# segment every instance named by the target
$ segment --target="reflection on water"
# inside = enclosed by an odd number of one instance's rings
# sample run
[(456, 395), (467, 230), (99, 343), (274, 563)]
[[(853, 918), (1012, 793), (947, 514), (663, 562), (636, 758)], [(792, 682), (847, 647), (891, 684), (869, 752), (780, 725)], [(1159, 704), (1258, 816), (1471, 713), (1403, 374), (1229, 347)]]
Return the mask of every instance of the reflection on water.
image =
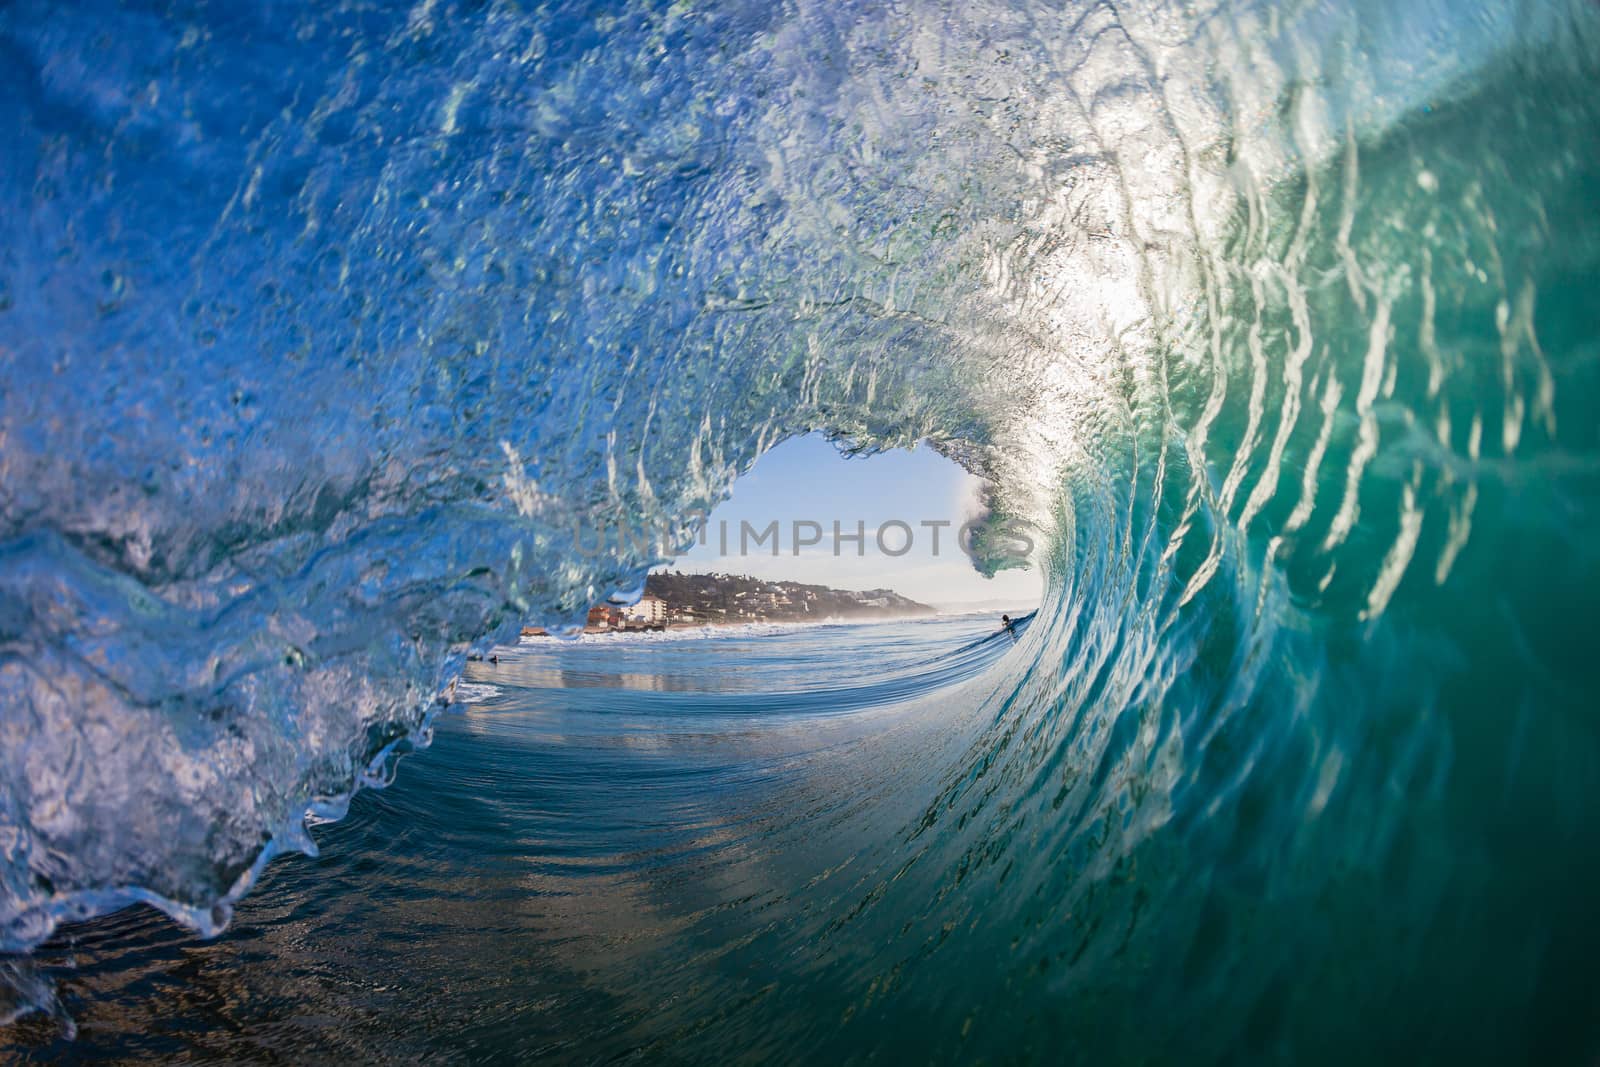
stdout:
[[(58, 1022), (37, 1014), (2, 1032), (4, 1054), (37, 1061), (183, 1058), (468, 1062), (553, 1055), (590, 1059), (641, 1051), (691, 1050), (714, 1027), (717, 1046), (773, 1054), (814, 1028), (830, 1029), (851, 1005), (806, 976), (848, 945), (849, 910), (827, 902), (871, 892), (883, 875), (870, 853), (882, 844), (873, 828), (914, 823), (922, 795), (907, 772), (970, 740), (977, 695), (950, 688), (985, 685), (983, 670), (1015, 647), (983, 618), (719, 636), (702, 642), (530, 643), (473, 667), (469, 678), (500, 693), (441, 718), (432, 749), (405, 762), (394, 787), (359, 794), (346, 821), (318, 828), (321, 858), (290, 857), (276, 863), (223, 937), (203, 943), (145, 907), (69, 930), (37, 956), (79, 1029), (69, 1044)], [(799, 982), (812, 1000), (805, 1007), (776, 995)], [(807, 676), (829, 680), (827, 701), (802, 687)]]

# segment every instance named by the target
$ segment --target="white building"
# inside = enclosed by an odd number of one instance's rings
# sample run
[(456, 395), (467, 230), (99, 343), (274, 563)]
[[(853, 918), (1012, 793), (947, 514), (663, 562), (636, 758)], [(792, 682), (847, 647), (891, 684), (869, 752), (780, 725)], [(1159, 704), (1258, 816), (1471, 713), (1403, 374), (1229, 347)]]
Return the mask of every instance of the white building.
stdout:
[(625, 609), (627, 619), (630, 623), (646, 625), (663, 625), (667, 620), (667, 606), (665, 601), (653, 595), (645, 595), (635, 604)]

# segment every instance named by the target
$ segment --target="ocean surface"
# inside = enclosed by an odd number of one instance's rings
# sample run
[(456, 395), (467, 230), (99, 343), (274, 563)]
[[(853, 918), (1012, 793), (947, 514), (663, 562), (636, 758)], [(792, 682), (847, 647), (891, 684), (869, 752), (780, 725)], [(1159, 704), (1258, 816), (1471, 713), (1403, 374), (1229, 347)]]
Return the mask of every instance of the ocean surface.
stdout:
[[(570, 1059), (1154, 1063), (1593, 1062), (1600, 1049), (1600, 730), (1594, 627), (1600, 608), (1600, 10), (1591, 0), (753, 3), (466, 0), (190, 3), (9, 1), (0, 8), (0, 1011), (12, 1055), (399, 1060), (553, 1050)], [(1007, 568), (1001, 530), (1028, 528), (1044, 606), (1014, 647), (960, 621), (520, 652), (477, 662), (528, 624), (565, 627), (675, 553), (647, 545), (579, 546), (580, 531), (646, 526), (681, 547), (764, 451), (807, 432), (861, 453), (925, 443), (986, 481), (975, 567)]]
[[(891, 981), (896, 961), (859, 954), (885, 930), (872, 904), (890, 882), (912, 878), (928, 785), (925, 775), (985, 730), (976, 709), (1023, 650), (1028, 622), (1009, 635), (993, 614), (904, 623), (698, 628), (654, 634), (588, 636), (576, 642), (532, 638), (468, 669), (458, 703), (437, 719), (427, 756), (407, 761), (388, 789), (363, 791), (344, 820), (313, 828), (321, 855), (287, 859), (271, 867), (218, 940), (200, 943), (147, 906), (76, 927), (34, 953), (31, 976), (54, 987), (53, 1016), (37, 1015), (0, 1034), (0, 1055), (34, 1063), (65, 1059), (160, 1062), (189, 1058), (299, 1062), (516, 1062), (550, 1055), (597, 1062), (636, 1054), (709, 1060), (849, 1056), (877, 1026), (868, 989)], [(871, 1040), (886, 1054), (957, 1055), (962, 1018), (920, 1035), (888, 1031)]]

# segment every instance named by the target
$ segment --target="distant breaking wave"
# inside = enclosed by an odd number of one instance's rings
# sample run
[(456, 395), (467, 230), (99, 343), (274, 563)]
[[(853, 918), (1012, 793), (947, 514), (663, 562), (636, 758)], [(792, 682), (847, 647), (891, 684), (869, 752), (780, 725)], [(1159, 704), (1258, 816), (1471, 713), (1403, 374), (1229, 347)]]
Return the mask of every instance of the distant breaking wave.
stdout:
[(1050, 591), (980, 747), (928, 774), (928, 827), (949, 877), (935, 901), (958, 929), (984, 900), (1072, 996), (1146, 1006), (1202, 1060), (1239, 1047), (1303, 1048), (1326, 1036), (1306, 1005), (1319, 998), (1370, 1013), (1362, 1041), (1394, 1048), (1427, 1004), (1501, 1020), (1497, 1047), (1577, 1054), (1593, 1034), (1562, 1008), (1600, 946), (1584, 891), (1600, 865), (1592, 819), (1600, 746), (1591, 693), (1599, 464), (1600, 13), (1593, 4), (927, 4), (631, 5), (615, 10), (488, 3), (226, 5), (183, 13), (18, 1), (0, 9), (0, 635), (0, 950), (27, 953), (62, 923), (148, 900), (202, 933), (216, 933), (274, 852), (308, 847), (306, 812), (334, 813), (415, 744), (467, 659), (531, 621), (566, 625), (659, 560), (575, 552), (572, 530), (636, 523), (674, 531), (680, 544), (759, 454), (791, 435), (820, 430), (867, 451), (925, 441), (991, 482), (990, 521), (1031, 523)]

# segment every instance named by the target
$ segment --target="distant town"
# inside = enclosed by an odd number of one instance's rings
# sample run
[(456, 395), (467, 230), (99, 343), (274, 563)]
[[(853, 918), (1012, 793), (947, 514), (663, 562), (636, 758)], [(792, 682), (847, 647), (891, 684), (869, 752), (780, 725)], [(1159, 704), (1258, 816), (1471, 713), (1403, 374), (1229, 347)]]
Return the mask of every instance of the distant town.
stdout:
[[(851, 591), (785, 581), (773, 582), (740, 575), (667, 572), (649, 574), (643, 596), (633, 605), (603, 604), (590, 609), (584, 632), (593, 633), (661, 630), (677, 626), (697, 626), (768, 622), (796, 623), (810, 621), (884, 619), (931, 616), (935, 609), (886, 589)], [(525, 634), (543, 634), (543, 630), (529, 629)]]

